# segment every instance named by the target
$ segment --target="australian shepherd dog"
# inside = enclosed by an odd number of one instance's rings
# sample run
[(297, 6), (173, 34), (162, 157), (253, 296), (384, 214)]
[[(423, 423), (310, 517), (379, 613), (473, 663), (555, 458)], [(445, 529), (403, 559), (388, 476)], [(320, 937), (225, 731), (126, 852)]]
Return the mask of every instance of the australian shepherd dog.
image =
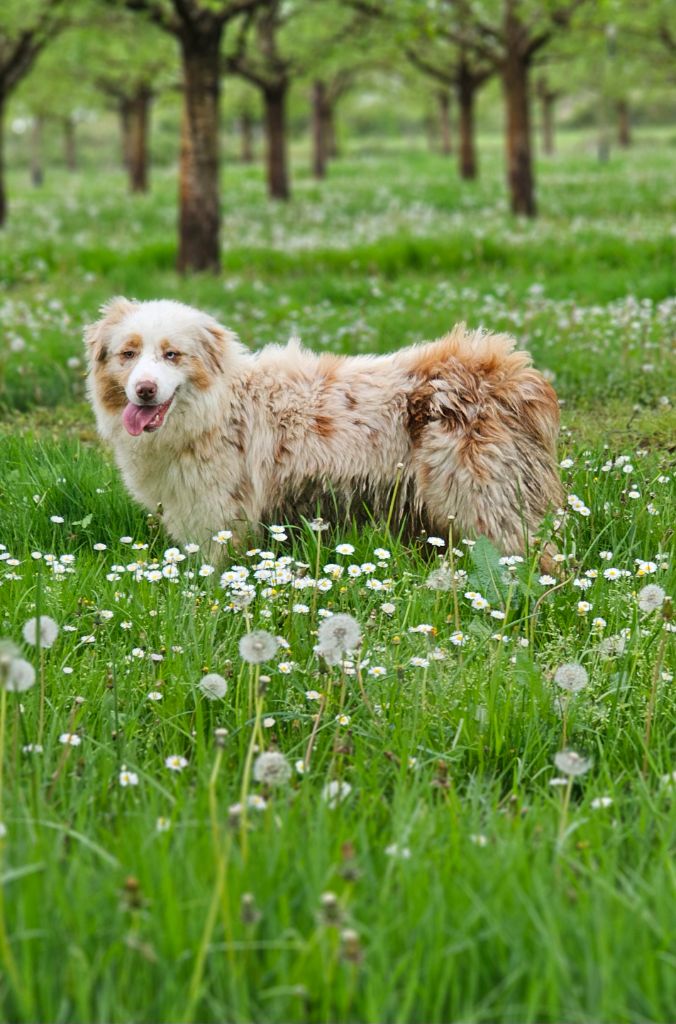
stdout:
[(172, 300), (136, 302), (116, 297), (101, 309), (101, 318), (85, 330), (89, 369), (88, 386), (100, 433), (112, 446), (117, 463), (131, 495), (153, 512), (161, 507), (165, 526), (175, 541), (208, 545), (219, 530), (231, 530), (236, 542), (257, 526), (325, 514), (329, 520), (365, 512), (376, 521), (390, 515), (394, 533), (403, 525), (447, 537), (452, 522), (453, 537), (486, 535), (503, 553), (519, 553), (533, 541), (548, 509), (562, 501), (556, 456), (559, 410), (555, 391), (508, 336), (468, 330), (461, 324), (441, 339), (382, 355), (345, 356), (307, 351), (294, 338), (285, 346), (270, 345), (253, 354), (210, 315)]

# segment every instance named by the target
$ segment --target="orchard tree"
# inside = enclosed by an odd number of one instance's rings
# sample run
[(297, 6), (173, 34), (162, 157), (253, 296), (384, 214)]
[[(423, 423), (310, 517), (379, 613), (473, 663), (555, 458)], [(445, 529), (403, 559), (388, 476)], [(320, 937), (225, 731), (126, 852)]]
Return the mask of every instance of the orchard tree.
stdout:
[(373, 18), (358, 12), (346, 21), (341, 18), (340, 5), (333, 4), (335, 22), (329, 29), (331, 38), (316, 49), (310, 68), (312, 125), (312, 172), (318, 180), (325, 176), (328, 162), (338, 156), (338, 142), (336, 126), (336, 113), (338, 105), (356, 86), (365, 73), (375, 70), (389, 71), (397, 64), (398, 54), (389, 35), (382, 32), (382, 26)]
[(329, 160), (338, 157), (338, 145), (335, 119), (337, 106), (340, 100), (355, 87), (361, 68), (365, 65), (357, 63), (352, 67), (339, 67), (334, 70), (321, 69), (312, 82), (311, 106), (312, 110), (312, 173), (318, 179), (324, 178)]
[(444, 40), (459, 47), (464, 55), (493, 68), (501, 79), (505, 108), (507, 177), (512, 213), (533, 217), (536, 213), (531, 116), (531, 93), (530, 72), (536, 57), (559, 33), (568, 28), (577, 10), (590, 0), (436, 0), (423, 4), (418, 0), (344, 0), (349, 4), (379, 17), (395, 15), (414, 23), (417, 33), (424, 32), (430, 40)]
[(31, 178), (35, 186), (41, 186), (48, 169), (45, 165), (43, 147), (43, 130), (49, 126), (56, 126), (63, 137), (63, 162), (69, 170), (76, 170), (77, 160), (75, 131), (77, 122), (84, 113), (88, 98), (81, 79), (73, 80), (65, 68), (63, 57), (64, 45), (69, 33), (64, 33), (53, 45), (48, 48), (31, 73), (20, 84), (12, 100), (12, 112), (28, 118), (31, 122), (30, 137), (30, 154)]
[(287, 118), (286, 106), (288, 90), (297, 67), (293, 58), (283, 52), (284, 47), (280, 36), (298, 12), (294, 5), (285, 5), (279, 0), (270, 0), (244, 20), (233, 45), (227, 52), (223, 65), (225, 72), (240, 76), (260, 91), (263, 103), (266, 149), (266, 172), (268, 191), (271, 198), (285, 200), (290, 197), (290, 187), (288, 163)]
[(93, 84), (118, 114), (120, 121), (123, 163), (128, 175), (129, 189), (132, 193), (148, 191), (149, 185), (149, 143), (151, 107), (157, 95), (179, 83), (180, 71), (175, 51), (168, 36), (154, 25), (126, 12), (105, 9), (85, 31), (73, 34), (71, 52), (72, 72), (78, 65), (87, 82)]
[(244, 164), (251, 164), (256, 160), (255, 148), (256, 138), (261, 122), (261, 113), (259, 97), (256, 89), (243, 79), (234, 79), (228, 86), (225, 95), (225, 104), (228, 121), (232, 121), (233, 126), (239, 137), (239, 161)]
[(6, 222), (8, 207), (4, 179), (4, 127), (7, 103), (19, 84), (30, 71), (44, 48), (66, 24), (65, 0), (4, 0), (0, 22), (0, 227)]
[(437, 40), (428, 40), (422, 43), (409, 43), (406, 48), (407, 57), (417, 69), (444, 87), (438, 91), (441, 102), (441, 113), (442, 139), (448, 118), (448, 89), (455, 96), (459, 118), (459, 169), (461, 178), (467, 180), (476, 179), (478, 172), (478, 167), (475, 137), (475, 105), (477, 93), (495, 72), (494, 66), (471, 53), (467, 55), (458, 44), (444, 40), (439, 46)]
[(555, 153), (554, 116), (555, 104), (561, 94), (561, 90), (552, 87), (550, 80), (546, 72), (542, 71), (537, 78), (536, 87), (536, 95), (540, 105), (541, 116), (542, 152), (549, 157)]
[[(228, 73), (240, 76), (258, 89), (263, 101), (266, 148), (266, 167), (268, 191), (271, 198), (287, 200), (291, 194), (288, 163), (287, 98), (292, 82), (311, 73), (330, 50), (343, 40), (353, 41), (354, 19), (348, 19), (337, 4), (323, 5), (321, 23), (317, 22), (318, 0), (268, 0), (245, 18), (226, 51), (224, 70)], [(314, 103), (320, 108), (317, 117), (326, 120), (327, 92), (321, 87), (315, 87)], [(316, 122), (315, 133), (320, 128)]]
[(180, 153), (179, 212), (179, 247), (177, 264), (180, 271), (220, 271), (220, 266), (219, 107), (221, 72), (221, 45), (226, 25), (266, 4), (269, 0), (105, 0), (109, 5), (120, 6), (144, 14), (159, 27), (177, 40), (181, 53), (183, 98)]
[(531, 217), (537, 213), (533, 164), (530, 72), (536, 56), (563, 30), (568, 28), (575, 13), (587, 0), (484, 0), (442, 0), (439, 6), (438, 30), (442, 36), (474, 53), (479, 58), (493, 66), (501, 78), (505, 107), (507, 176), (512, 213)]

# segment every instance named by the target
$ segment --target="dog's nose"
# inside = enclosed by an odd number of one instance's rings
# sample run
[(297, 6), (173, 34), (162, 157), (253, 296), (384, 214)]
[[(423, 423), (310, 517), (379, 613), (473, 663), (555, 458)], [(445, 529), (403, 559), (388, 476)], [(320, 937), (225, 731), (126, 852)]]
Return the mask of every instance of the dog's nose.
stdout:
[(142, 380), (136, 386), (136, 393), (139, 398), (144, 401), (151, 401), (156, 397), (157, 391), (157, 385), (153, 381), (147, 380)]

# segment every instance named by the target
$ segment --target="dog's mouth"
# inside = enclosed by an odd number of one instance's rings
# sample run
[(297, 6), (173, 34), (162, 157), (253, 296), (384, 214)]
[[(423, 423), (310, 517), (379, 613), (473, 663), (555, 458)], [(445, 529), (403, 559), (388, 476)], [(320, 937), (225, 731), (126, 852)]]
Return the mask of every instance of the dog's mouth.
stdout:
[(138, 405), (130, 401), (123, 412), (122, 420), (126, 430), (131, 436), (138, 436), (143, 432), (154, 432), (162, 426), (169, 408), (173, 401), (174, 395), (168, 401), (162, 404), (144, 405)]

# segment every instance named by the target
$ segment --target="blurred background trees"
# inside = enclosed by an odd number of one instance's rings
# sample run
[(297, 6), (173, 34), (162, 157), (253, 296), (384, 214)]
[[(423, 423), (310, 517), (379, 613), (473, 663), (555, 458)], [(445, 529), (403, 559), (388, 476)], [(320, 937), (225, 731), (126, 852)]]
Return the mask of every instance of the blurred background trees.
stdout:
[[(38, 188), (54, 165), (88, 174), (121, 162), (130, 192), (143, 192), (151, 186), (151, 163), (178, 167), (178, 268), (184, 271), (219, 270), (223, 161), (262, 162), (269, 197), (284, 201), (292, 197), (294, 173), (310, 174), (320, 183), (342, 149), (391, 148), (428, 145), (457, 161), (457, 173), (449, 160), (448, 188), (468, 188), (479, 172), (481, 139), (502, 132), (507, 200), (513, 215), (533, 217), (538, 207), (534, 154), (554, 157), (559, 132), (584, 127), (600, 160), (607, 160), (613, 148), (630, 146), (637, 123), (673, 124), (676, 71), (676, 13), (666, 0), (455, 0), (69, 0), (4, 0), (0, 14), (0, 123), (10, 127), (4, 160), (0, 135), (0, 224), (8, 213), (3, 166), (24, 167)], [(153, 109), (161, 125), (161, 137), (152, 136)]]

